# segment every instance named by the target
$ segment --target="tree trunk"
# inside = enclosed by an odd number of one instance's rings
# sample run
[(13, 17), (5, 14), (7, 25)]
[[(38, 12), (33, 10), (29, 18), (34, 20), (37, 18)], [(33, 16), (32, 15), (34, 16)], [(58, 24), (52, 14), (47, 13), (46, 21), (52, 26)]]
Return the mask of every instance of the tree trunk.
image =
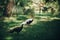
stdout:
[(12, 9), (14, 5), (14, 1), (13, 0), (9, 0), (9, 1), (6, 6), (3, 14), (8, 17), (12, 16)]

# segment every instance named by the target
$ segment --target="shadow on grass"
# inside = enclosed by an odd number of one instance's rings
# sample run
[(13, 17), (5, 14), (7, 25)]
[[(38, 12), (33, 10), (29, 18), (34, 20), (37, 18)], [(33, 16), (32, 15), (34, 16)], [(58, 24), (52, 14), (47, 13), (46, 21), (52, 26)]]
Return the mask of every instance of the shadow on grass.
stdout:
[[(4, 39), (7, 35), (6, 30), (8, 26), (8, 24), (4, 22), (3, 23), (4, 19), (2, 16), (2, 19), (0, 21), (0, 40), (4, 40)], [(7, 25), (7, 26), (6, 27), (6, 25)]]
[(18, 19), (16, 20), (24, 20), (29, 19), (24, 16), (20, 16), (16, 18)]

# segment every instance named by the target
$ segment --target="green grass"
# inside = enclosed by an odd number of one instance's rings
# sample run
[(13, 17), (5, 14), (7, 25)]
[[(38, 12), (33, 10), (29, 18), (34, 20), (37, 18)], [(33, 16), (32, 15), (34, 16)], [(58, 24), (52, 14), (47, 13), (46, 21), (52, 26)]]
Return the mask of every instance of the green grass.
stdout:
[[(8, 27), (12, 27), (13, 26), (13, 27), (16, 26), (17, 24), (21, 24), (19, 22), (9, 22), (8, 24), (7, 22), (0, 22), (1, 25), (0, 25), (1, 27), (0, 27), (0, 39), (2, 40), (3, 39), (3, 40), (56, 40), (58, 38), (58, 31), (60, 31), (58, 30), (60, 25), (59, 24), (60, 24), (59, 22), (60, 22), (60, 21), (47, 21), (48, 22), (38, 21), (36, 24), (31, 25), (27, 27), (24, 27), (21, 32), (18, 34), (17, 33), (12, 33), (11, 34), (6, 32), (7, 31)], [(24, 31), (24, 30), (26, 30)], [(3, 24), (4, 24), (4, 25)], [(59, 26), (58, 25), (59, 25)]]
[[(58, 33), (60, 33), (59, 31), (60, 21), (53, 21), (55, 20), (51, 21), (38, 21), (42, 18), (39, 16), (43, 16), (41, 15), (35, 15), (34, 21), (35, 22), (31, 24), (33, 25), (30, 25), (26, 27), (25, 28), (26, 24), (20, 33), (19, 34), (15, 33), (10, 33), (12, 34), (8, 33), (7, 32), (8, 28), (14, 27), (19, 25), (24, 21), (29, 18), (26, 17), (28, 16), (26, 15), (19, 15), (16, 17), (13, 17), (14, 20), (12, 22), (11, 18), (10, 21), (7, 19), (5, 19), (9, 21), (5, 21), (4, 23), (4, 17), (3, 20), (0, 21), (0, 40), (55, 40), (59, 38), (58, 34), (59, 35)], [(51, 16), (44, 15), (50, 18)], [(14, 19), (16, 18), (16, 20)], [(52, 18), (53, 18), (53, 17), (52, 16)]]

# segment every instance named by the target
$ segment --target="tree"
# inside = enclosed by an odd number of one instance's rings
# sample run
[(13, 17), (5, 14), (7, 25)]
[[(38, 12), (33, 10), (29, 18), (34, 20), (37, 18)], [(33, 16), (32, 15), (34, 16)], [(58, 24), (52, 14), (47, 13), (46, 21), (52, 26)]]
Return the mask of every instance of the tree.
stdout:
[(14, 5), (14, 0), (8, 0), (8, 2), (5, 7), (3, 13), (3, 15), (8, 17), (12, 16), (12, 15), (11, 11)]

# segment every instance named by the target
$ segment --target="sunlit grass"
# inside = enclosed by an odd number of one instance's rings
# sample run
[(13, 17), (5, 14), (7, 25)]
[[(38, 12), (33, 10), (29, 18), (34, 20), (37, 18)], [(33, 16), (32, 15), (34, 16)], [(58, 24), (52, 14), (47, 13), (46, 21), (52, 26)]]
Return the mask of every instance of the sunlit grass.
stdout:
[(11, 17), (7, 18), (9, 17), (5, 17), (4, 20), (4, 22), (9, 22), (17, 20), (15, 19), (17, 18)]
[(14, 38), (10, 37), (6, 37), (5, 40), (12, 40)]

